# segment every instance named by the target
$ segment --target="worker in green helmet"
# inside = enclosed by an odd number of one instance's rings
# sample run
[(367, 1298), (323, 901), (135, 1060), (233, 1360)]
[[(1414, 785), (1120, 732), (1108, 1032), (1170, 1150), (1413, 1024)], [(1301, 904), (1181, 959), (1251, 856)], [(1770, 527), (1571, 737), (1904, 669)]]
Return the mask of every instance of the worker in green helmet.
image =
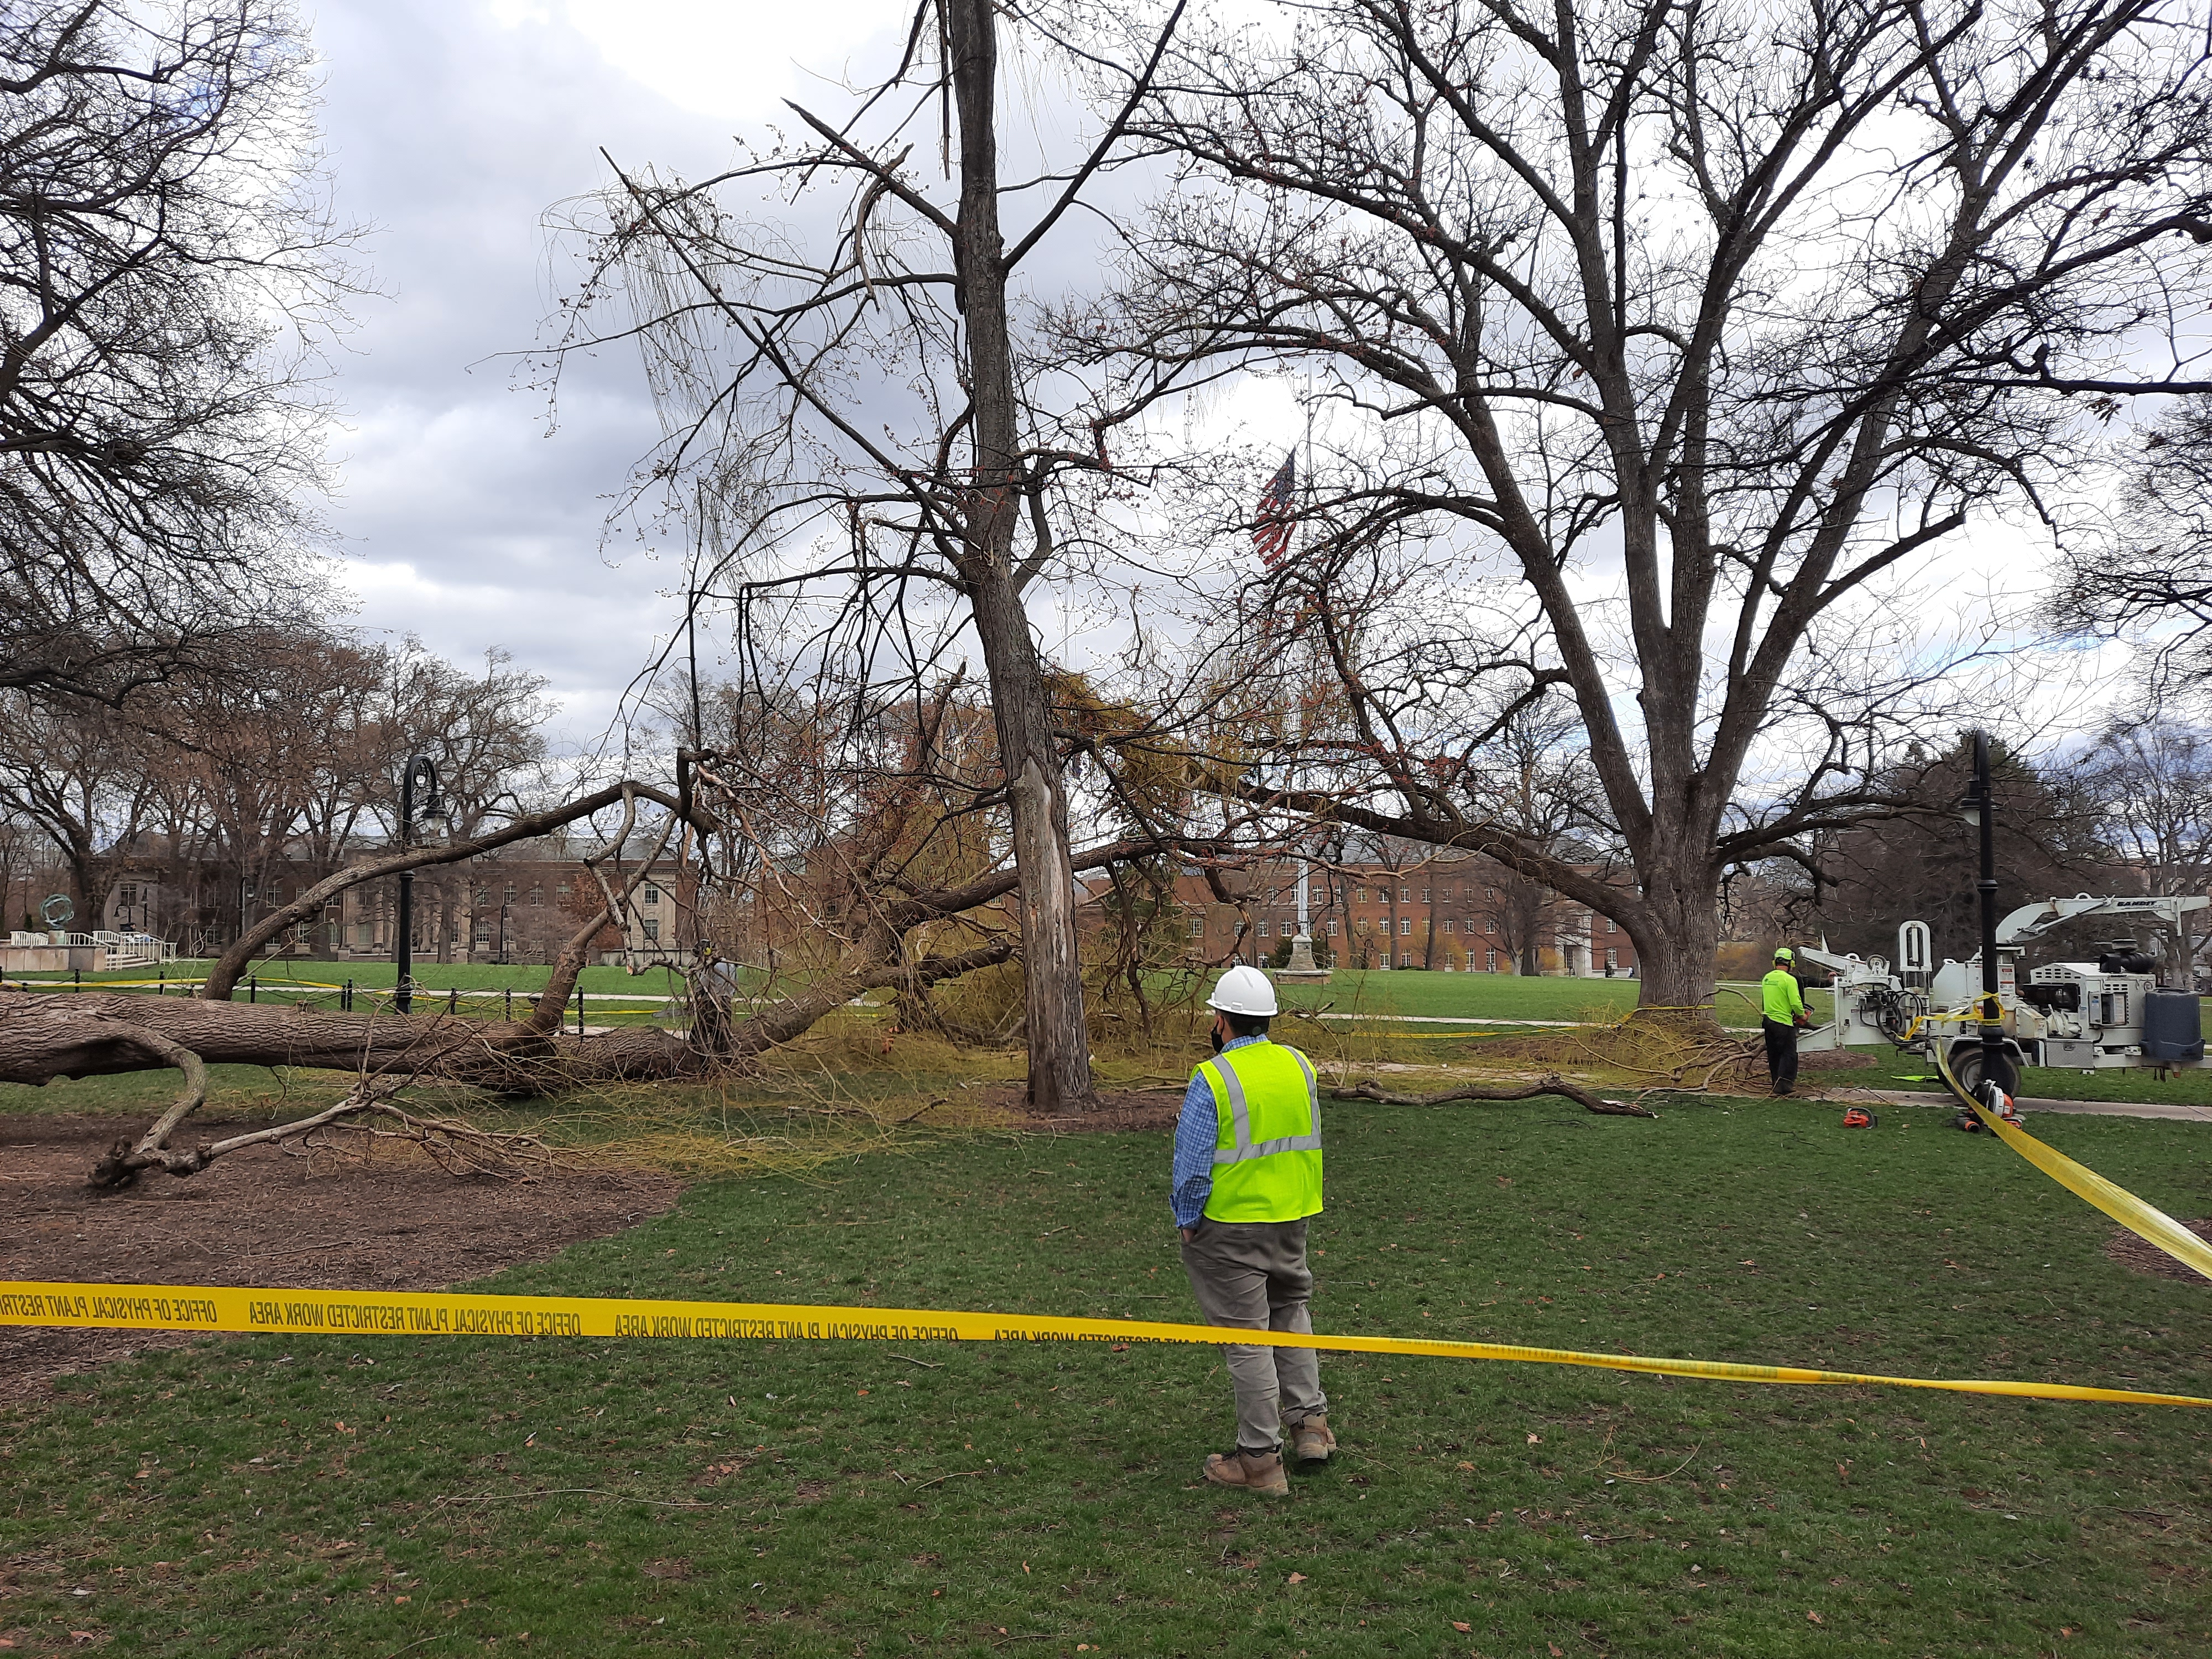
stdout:
[(1762, 1025), (1767, 1066), (1773, 1095), (1786, 1097), (1792, 1094), (1798, 1068), (1796, 1031), (1811, 1024), (1797, 977), (1794, 971), (1794, 952), (1787, 947), (1779, 947), (1775, 953), (1773, 966), (1762, 981)]

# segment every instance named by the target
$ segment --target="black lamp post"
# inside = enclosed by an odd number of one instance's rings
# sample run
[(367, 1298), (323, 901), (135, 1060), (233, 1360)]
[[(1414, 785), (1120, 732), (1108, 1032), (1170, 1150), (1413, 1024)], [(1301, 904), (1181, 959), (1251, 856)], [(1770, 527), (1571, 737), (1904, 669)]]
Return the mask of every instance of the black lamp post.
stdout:
[(1994, 871), (1994, 809), (1988, 733), (1977, 730), (1973, 734), (1973, 791), (1960, 803), (1960, 815), (1978, 829), (1980, 946), (1982, 990), (1980, 1000), (1981, 1082), (2002, 1076), (2002, 1021), (1996, 942), (1998, 885)]
[[(399, 836), (402, 848), (411, 845), (413, 827), (418, 811), (430, 816), (441, 812), (436, 769), (428, 757), (410, 756), (402, 776)], [(395, 1008), (402, 1014), (411, 1012), (412, 927), (414, 872), (404, 870), (398, 877), (398, 911), (397, 926)], [(415, 793), (418, 775), (424, 784), (424, 798), (418, 806)]]

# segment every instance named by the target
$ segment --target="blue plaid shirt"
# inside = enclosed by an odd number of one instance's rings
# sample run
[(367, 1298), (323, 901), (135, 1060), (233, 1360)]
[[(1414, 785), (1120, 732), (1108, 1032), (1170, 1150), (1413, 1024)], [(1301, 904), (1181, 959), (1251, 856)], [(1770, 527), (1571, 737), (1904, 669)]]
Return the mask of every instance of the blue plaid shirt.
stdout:
[[(1186, 1092), (1176, 1133), (1171, 1172), (1170, 1207), (1178, 1228), (1194, 1227), (1202, 1216), (1212, 1187), (1213, 1156), (1219, 1139), (1218, 1115), (1211, 1088), (1195, 1068)], [(1255, 1036), (1233, 1038), (1224, 1046), (1224, 1053), (1267, 1038)]]

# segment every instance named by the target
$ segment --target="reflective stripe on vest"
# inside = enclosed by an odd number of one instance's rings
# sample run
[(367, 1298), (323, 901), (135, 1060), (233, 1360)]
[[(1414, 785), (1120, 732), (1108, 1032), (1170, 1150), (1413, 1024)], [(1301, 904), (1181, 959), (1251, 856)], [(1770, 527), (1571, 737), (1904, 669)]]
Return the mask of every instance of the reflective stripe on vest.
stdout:
[(1212, 1188), (1203, 1212), (1209, 1219), (1230, 1223), (1272, 1223), (1299, 1220), (1322, 1211), (1323, 1169), (1317, 1079), (1310, 1063), (1299, 1051), (1261, 1040), (1226, 1052), (1197, 1069), (1212, 1095), (1216, 1114)]
[(1237, 1073), (1231, 1055), (1226, 1053), (1206, 1064), (1218, 1079), (1230, 1110), (1234, 1145), (1215, 1149), (1212, 1161), (1216, 1167), (1286, 1152), (1321, 1150), (1321, 1122), (1316, 1073), (1302, 1052), (1285, 1047), (1283, 1051), (1294, 1056), (1305, 1079), (1309, 1097), (1310, 1133), (1279, 1138), (1256, 1144), (1253, 1142), (1249, 1111), (1243, 1082)]

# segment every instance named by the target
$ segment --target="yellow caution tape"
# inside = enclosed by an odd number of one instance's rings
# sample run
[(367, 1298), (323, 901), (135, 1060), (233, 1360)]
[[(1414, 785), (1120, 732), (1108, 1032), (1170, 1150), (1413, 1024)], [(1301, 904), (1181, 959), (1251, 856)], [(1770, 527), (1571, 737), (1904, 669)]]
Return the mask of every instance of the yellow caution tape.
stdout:
[(2162, 1212), (1993, 1113), (1972, 1097), (1954, 1076), (1938, 1043), (1936, 1056), (1938, 1071), (1950, 1091), (2006, 1145), (2046, 1175), (2147, 1241), (2209, 1279), (2212, 1279), (2212, 1246)]
[(1273, 1346), (1341, 1352), (1584, 1366), (1618, 1371), (1768, 1384), (1875, 1385), (2076, 1401), (2212, 1407), (2212, 1399), (2126, 1389), (2013, 1381), (1932, 1379), (1439, 1340), (1276, 1332), (1164, 1322), (957, 1311), (644, 1299), (0, 1281), (0, 1324), (252, 1333), (490, 1337), (648, 1338), (708, 1342), (763, 1340), (1142, 1342)]

